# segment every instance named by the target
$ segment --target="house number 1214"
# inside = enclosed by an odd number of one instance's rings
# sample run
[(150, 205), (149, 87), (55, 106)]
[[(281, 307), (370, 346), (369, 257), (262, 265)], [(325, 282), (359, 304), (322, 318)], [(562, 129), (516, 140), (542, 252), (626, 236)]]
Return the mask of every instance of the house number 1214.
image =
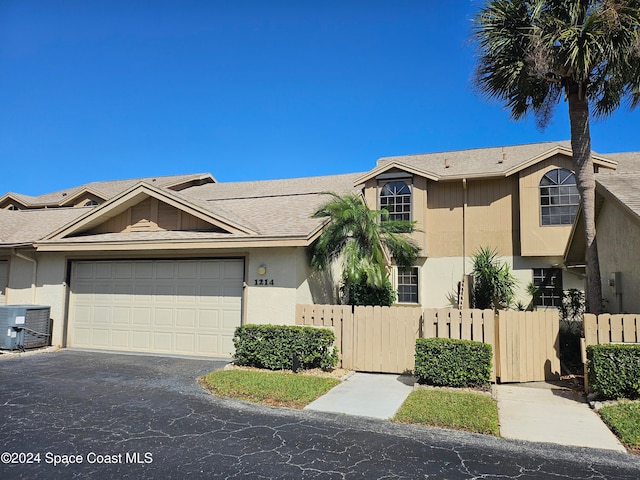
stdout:
[(274, 284), (274, 280), (272, 279), (255, 279), (255, 286), (269, 286), (269, 285), (273, 286)]

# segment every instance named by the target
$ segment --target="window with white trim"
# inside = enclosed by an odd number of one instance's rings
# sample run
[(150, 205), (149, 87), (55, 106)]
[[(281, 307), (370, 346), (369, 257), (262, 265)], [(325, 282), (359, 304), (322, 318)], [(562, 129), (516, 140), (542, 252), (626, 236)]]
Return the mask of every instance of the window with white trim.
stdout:
[(380, 208), (389, 211), (389, 220), (402, 220), (411, 221), (411, 198), (412, 194), (410, 185), (403, 181), (391, 181), (384, 184), (380, 191)]
[(418, 276), (419, 272), (418, 267), (412, 267), (408, 268), (398, 268), (397, 285), (398, 290), (397, 297), (397, 303), (412, 303), (417, 304), (419, 300), (418, 295), (418, 289), (419, 283)]
[(541, 221), (541, 225), (545, 226), (560, 225), (572, 225), (577, 212), (580, 201), (580, 197), (576, 185), (575, 175), (569, 170), (562, 168), (557, 168), (547, 172), (541, 180), (539, 185), (540, 193)]
[(533, 280), (534, 286), (538, 289), (534, 301), (535, 306), (545, 306), (560, 307), (562, 304), (563, 293), (562, 280), (562, 270), (557, 268), (537, 268), (533, 270)]

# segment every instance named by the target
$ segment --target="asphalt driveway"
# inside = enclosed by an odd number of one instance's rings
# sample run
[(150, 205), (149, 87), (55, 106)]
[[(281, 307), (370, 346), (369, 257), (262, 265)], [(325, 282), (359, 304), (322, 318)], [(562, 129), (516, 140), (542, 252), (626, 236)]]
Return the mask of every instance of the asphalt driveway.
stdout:
[(214, 397), (197, 385), (196, 378), (225, 364), (221, 362), (158, 357), (103, 354), (68, 350), (13, 359), (0, 358), (0, 431), (0, 478), (259, 478), (412, 478), (463, 479), (477, 478), (562, 479), (637, 479), (640, 475), (640, 458), (620, 453), (504, 440), (478, 435), (390, 423), (386, 421), (258, 406)]

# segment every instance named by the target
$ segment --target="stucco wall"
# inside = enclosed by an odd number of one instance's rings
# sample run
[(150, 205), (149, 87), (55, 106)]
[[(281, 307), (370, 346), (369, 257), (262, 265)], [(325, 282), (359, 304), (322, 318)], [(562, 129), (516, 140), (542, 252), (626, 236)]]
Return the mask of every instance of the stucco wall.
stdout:
[(26, 255), (37, 260), (35, 296), (32, 288), (33, 268), (33, 263), (16, 256), (11, 257), (10, 264), (6, 304), (33, 304), (51, 306), (51, 311), (50, 315), (53, 320), (52, 345), (62, 345), (64, 318), (65, 288), (64, 284), (65, 276), (65, 259), (63, 254), (38, 254), (30, 253)]
[[(452, 302), (457, 301), (457, 292), (458, 282), (462, 279), (463, 271), (463, 257), (447, 257), (443, 258), (428, 258), (420, 272), (420, 285), (421, 305), (426, 308), (443, 308), (452, 306)], [(501, 263), (508, 263), (512, 273), (518, 282), (516, 289), (516, 300), (520, 300), (525, 305), (529, 303), (530, 299), (526, 292), (526, 287), (533, 279), (532, 268), (550, 268), (561, 263), (562, 259), (558, 257), (504, 257), (497, 257)], [(563, 289), (577, 288), (583, 290), (583, 279), (563, 270)], [(466, 273), (471, 275), (473, 267), (471, 258), (466, 258)]]
[[(640, 313), (640, 260), (637, 249), (640, 244), (640, 227), (609, 201), (606, 201), (599, 215), (597, 228), (598, 236), (598, 250), (602, 281), (602, 291), (605, 302), (604, 310), (613, 313)], [(621, 284), (615, 288), (609, 285), (609, 281), (613, 276), (615, 272), (620, 272)], [(616, 295), (616, 290), (623, 292)]]
[(526, 256), (549, 255), (562, 255), (571, 231), (571, 225), (552, 225), (543, 226), (540, 222), (540, 181), (547, 172), (557, 168), (562, 168), (573, 170), (571, 158), (565, 155), (559, 154), (536, 164), (519, 173), (520, 191), (520, 199), (519, 203), (521, 230), (521, 254)]
[[(307, 258), (304, 248), (298, 247), (256, 249), (250, 252), (248, 257), (245, 296), (246, 313), (245, 318), (246, 323), (259, 324), (269, 323), (295, 325), (295, 307), (297, 303), (313, 303), (312, 287), (306, 277), (310, 273), (307, 267)], [(262, 264), (266, 267), (266, 274), (260, 275), (257, 271)]]

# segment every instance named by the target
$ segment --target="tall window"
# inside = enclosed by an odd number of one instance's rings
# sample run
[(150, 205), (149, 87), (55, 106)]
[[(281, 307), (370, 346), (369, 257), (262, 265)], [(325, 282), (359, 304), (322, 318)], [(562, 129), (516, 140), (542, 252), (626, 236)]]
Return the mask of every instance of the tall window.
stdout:
[(546, 269), (542, 268), (538, 269), (533, 269), (533, 281), (538, 290), (535, 300), (535, 306), (547, 306), (560, 307), (562, 303), (563, 290), (562, 287), (562, 270), (553, 268)]
[(541, 180), (539, 186), (540, 190), (541, 220), (541, 225), (569, 225), (573, 223), (578, 207), (580, 199), (576, 185), (575, 176), (571, 171), (561, 168), (548, 171)]
[(418, 267), (411, 267), (404, 269), (398, 269), (398, 303), (418, 303)]
[(380, 194), (380, 203), (381, 209), (386, 209), (389, 213), (389, 219), (396, 220), (411, 220), (411, 189), (409, 185), (402, 181), (393, 181), (385, 184), (382, 188)]

